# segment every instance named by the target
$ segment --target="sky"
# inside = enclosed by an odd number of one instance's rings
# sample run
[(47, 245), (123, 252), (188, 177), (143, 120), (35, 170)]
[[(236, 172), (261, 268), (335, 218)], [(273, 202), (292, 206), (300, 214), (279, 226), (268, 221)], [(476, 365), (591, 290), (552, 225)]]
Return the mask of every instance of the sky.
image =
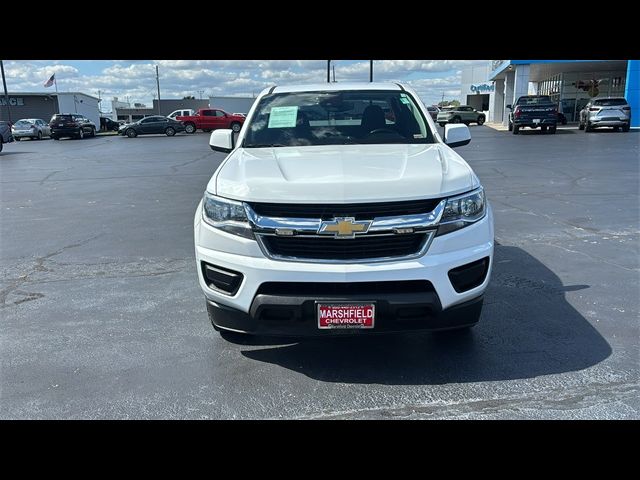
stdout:
[[(111, 113), (111, 99), (116, 96), (121, 101), (150, 105), (157, 94), (155, 72), (155, 66), (159, 66), (160, 90), (161, 98), (181, 98), (192, 95), (199, 99), (211, 96), (254, 96), (268, 86), (298, 83), (326, 82), (326, 60), (100, 60), (96, 61), (82, 60), (12, 60), (4, 62), (8, 92), (54, 92), (56, 87), (45, 88), (44, 83), (55, 73), (59, 92), (76, 91), (102, 98), (101, 111)], [(408, 84), (416, 90), (425, 104), (433, 104), (443, 100), (459, 99), (460, 91), (460, 69), (468, 65), (485, 65), (487, 60), (375, 60), (374, 65), (374, 81), (400, 81)], [(336, 82), (369, 81), (369, 61), (333, 60)]]

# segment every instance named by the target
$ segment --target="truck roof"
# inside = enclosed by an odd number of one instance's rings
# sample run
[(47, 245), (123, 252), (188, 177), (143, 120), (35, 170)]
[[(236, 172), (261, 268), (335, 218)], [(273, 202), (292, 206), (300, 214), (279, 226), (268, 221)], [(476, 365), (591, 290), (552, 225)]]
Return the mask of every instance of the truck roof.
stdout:
[(334, 82), (332, 83), (322, 83), (290, 85), (276, 86), (270, 93), (304, 92), (313, 91), (333, 91), (356, 90), (404, 90), (398, 83), (386, 82)]

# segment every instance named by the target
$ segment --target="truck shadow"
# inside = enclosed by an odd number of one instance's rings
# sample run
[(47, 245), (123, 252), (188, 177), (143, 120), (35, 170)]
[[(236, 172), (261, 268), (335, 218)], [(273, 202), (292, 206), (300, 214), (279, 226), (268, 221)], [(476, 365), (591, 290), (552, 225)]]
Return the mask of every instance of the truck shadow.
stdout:
[(241, 350), (242, 355), (253, 360), (275, 364), (301, 373), (316, 380), (332, 382), (417, 385), (521, 379), (585, 369), (605, 360), (612, 352), (611, 347), (592, 325), (566, 301), (564, 292), (587, 289), (588, 285), (563, 286), (559, 278), (543, 264), (520, 248), (496, 245), (494, 264), (491, 283), (486, 293), (483, 314), (479, 324), (466, 334), (428, 333), (304, 340), (283, 345), (277, 340), (264, 338), (241, 342), (245, 345), (270, 347)]

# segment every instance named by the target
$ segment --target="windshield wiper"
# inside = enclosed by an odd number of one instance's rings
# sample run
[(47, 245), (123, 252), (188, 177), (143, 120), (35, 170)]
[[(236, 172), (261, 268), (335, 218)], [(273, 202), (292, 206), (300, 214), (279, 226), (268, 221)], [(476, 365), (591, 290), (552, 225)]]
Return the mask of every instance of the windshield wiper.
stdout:
[(264, 144), (253, 144), (245, 145), (244, 148), (258, 148), (277, 147), (284, 147), (287, 145), (276, 143), (266, 143)]

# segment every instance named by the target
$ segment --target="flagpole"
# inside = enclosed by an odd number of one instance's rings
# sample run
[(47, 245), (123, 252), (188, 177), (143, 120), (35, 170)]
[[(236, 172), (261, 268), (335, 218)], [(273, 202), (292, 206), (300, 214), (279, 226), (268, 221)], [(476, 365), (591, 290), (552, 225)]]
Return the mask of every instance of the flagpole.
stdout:
[(54, 72), (54, 81), (56, 92), (56, 113), (60, 114), (59, 100), (57, 84), (57, 81), (56, 72)]

